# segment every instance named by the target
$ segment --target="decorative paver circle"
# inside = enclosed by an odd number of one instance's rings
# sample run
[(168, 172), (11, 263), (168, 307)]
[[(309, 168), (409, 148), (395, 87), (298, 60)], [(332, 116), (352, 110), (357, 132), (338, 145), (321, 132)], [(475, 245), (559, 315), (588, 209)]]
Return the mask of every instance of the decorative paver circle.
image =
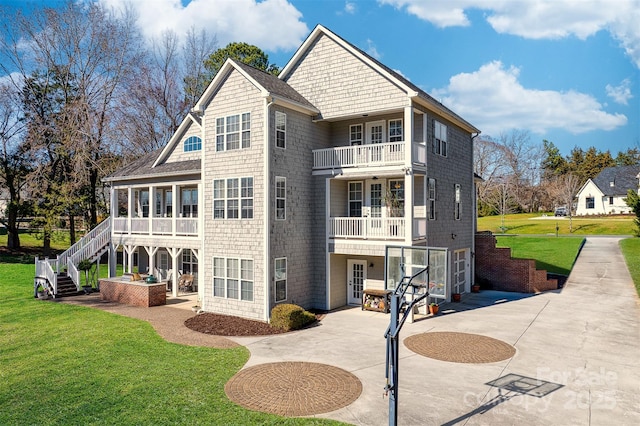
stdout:
[(412, 351), (420, 355), (438, 360), (461, 363), (490, 363), (510, 359), (516, 352), (514, 347), (500, 340), (485, 336), (474, 334), (455, 332), (427, 332), (407, 337), (404, 341), (404, 345)]
[(304, 362), (278, 362), (253, 366), (240, 371), (225, 384), (225, 393), (232, 401), (248, 409), (285, 416), (304, 416), (325, 413), (336, 410), (350, 404), (358, 398), (362, 391), (362, 385), (359, 379), (351, 373), (336, 367), (324, 364)]

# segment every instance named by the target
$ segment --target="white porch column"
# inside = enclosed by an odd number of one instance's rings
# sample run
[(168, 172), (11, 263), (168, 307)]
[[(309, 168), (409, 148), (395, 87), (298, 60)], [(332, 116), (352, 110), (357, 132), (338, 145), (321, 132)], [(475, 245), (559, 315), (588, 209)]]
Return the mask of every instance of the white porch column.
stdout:
[(117, 259), (117, 245), (110, 243), (109, 246), (108, 269), (109, 272), (108, 275), (109, 278), (114, 277), (116, 276), (117, 272), (116, 273)]
[(404, 108), (404, 128), (405, 150), (405, 168), (404, 191), (405, 203), (404, 207), (405, 229), (405, 244), (411, 245), (413, 240), (414, 214), (414, 180), (412, 165), (413, 167), (413, 143), (414, 135), (413, 108), (411, 105)]
[(133, 210), (134, 202), (133, 191), (132, 187), (128, 187), (127, 192), (128, 190), (128, 197), (127, 202), (128, 206), (127, 223), (127, 233), (131, 235), (132, 220), (133, 214), (134, 208)]
[(152, 275), (155, 275), (155, 256), (158, 250), (158, 247), (150, 246), (144, 246), (144, 248), (148, 254), (149, 258), (148, 273)]
[(178, 270), (179, 265), (178, 258), (182, 252), (182, 248), (177, 248), (173, 247), (171, 248), (167, 248), (167, 250), (172, 259), (172, 272), (171, 276), (172, 284), (172, 296), (177, 298), (178, 294), (178, 277), (179, 279)]
[(176, 234), (177, 218), (177, 202), (179, 198), (177, 195), (177, 190), (178, 188), (176, 184), (172, 184), (172, 234), (175, 238)]
[(149, 232), (148, 230), (149, 235), (153, 235), (153, 219), (155, 216), (155, 208), (156, 186), (150, 186), (149, 189), (149, 214), (148, 218), (149, 222), (148, 227)]

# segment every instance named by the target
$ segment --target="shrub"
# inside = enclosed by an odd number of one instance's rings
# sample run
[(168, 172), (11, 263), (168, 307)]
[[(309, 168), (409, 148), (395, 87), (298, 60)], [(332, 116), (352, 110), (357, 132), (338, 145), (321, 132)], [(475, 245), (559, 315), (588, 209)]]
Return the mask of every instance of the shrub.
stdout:
[(279, 304), (274, 307), (271, 312), (271, 318), (270, 323), (272, 327), (284, 330), (286, 331), (299, 329), (315, 321), (316, 319), (315, 315), (305, 310), (300, 306), (292, 304)]

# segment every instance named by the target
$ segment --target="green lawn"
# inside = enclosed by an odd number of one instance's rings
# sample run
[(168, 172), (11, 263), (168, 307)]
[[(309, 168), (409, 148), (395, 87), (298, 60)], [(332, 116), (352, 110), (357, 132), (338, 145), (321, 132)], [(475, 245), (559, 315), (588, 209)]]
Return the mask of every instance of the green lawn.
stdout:
[(539, 269), (544, 269), (548, 272), (564, 275), (569, 275), (584, 240), (582, 237), (539, 237), (517, 236), (497, 236), (497, 247), (510, 247), (512, 250), (512, 257), (517, 258), (528, 258), (536, 260), (536, 267)]
[(620, 241), (620, 246), (628, 269), (634, 282), (637, 293), (640, 297), (640, 238), (630, 238)]
[[(505, 215), (505, 233), (512, 234), (522, 234), (555, 235), (557, 226), (559, 235), (634, 235), (635, 228), (632, 216), (624, 217), (617, 216), (609, 217), (575, 217), (571, 220), (573, 231), (569, 230), (570, 222), (569, 218), (554, 218), (547, 213), (547, 217), (540, 214), (521, 214)], [(496, 234), (501, 233), (502, 218), (498, 215), (478, 218), (478, 231), (489, 230)]]
[(338, 423), (320, 419), (288, 418), (248, 411), (230, 402), (223, 391), (224, 384), (247, 362), (249, 351), (243, 347), (225, 350), (185, 346), (166, 342), (145, 322), (89, 308), (33, 299), (33, 264), (7, 263), (5, 258), (0, 260), (0, 393), (0, 424), (67, 425), (110, 424), (114, 425), (201, 424), (212, 425), (267, 424), (309, 425)]

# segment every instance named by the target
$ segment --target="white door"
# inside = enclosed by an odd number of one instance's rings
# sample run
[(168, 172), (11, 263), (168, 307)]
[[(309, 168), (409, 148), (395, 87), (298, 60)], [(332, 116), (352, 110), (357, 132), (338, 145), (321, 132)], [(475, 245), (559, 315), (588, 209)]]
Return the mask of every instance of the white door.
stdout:
[(360, 305), (362, 302), (362, 295), (366, 280), (366, 270), (367, 262), (360, 260), (348, 260), (348, 274), (347, 278), (348, 290), (347, 302), (351, 305)]
[(467, 284), (469, 272), (468, 251), (467, 249), (462, 249), (454, 252), (454, 284), (453, 293), (462, 293), (467, 291)]
[[(366, 123), (366, 144), (380, 144), (385, 142), (385, 121), (377, 121), (373, 122)], [(371, 150), (370, 155), (370, 161), (375, 162), (379, 162), (383, 160), (383, 148), (379, 146), (370, 147)]]

